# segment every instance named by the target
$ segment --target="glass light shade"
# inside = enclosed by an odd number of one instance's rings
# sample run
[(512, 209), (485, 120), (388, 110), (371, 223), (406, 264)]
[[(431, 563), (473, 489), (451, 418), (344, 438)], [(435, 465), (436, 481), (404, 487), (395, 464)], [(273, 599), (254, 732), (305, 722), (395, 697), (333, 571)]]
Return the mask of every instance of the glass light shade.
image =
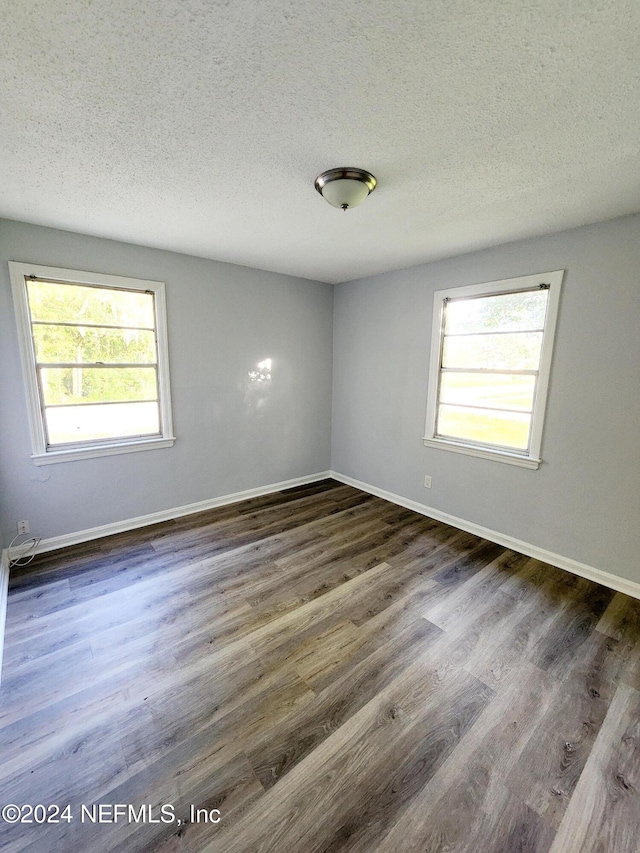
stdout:
[(327, 170), (316, 177), (314, 187), (324, 198), (328, 203), (337, 208), (341, 208), (345, 210), (358, 205), (374, 190), (377, 184), (376, 178), (368, 171), (353, 167), (340, 167)]
[(340, 179), (328, 182), (322, 189), (322, 194), (324, 198), (328, 203), (337, 208), (342, 208), (346, 205), (349, 209), (358, 205), (369, 195), (369, 189), (367, 185), (358, 180), (346, 179)]

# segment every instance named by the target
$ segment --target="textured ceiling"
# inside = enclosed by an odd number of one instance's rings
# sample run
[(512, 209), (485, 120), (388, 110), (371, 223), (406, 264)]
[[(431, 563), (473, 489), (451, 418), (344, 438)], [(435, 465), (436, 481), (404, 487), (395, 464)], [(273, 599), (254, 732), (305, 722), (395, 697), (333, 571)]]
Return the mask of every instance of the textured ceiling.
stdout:
[[(0, 169), (0, 216), (332, 282), (338, 282), (533, 235), (547, 233), (640, 210), (640, 3), (636, 0), (332, 0), (154, 0), (4, 0), (2, 14)], [(314, 177), (325, 168), (356, 165), (376, 174), (379, 188), (359, 208), (344, 213), (329, 206), (313, 189)]]

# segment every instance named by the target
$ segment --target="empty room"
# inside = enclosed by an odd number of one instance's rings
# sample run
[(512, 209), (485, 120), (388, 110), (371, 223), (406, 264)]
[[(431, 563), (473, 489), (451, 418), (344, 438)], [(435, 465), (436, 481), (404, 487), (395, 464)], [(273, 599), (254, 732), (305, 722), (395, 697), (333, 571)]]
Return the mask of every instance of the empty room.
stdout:
[(630, 0), (427, 2), (222, 2), (218, 0), (25, 0), (2, 9), (0, 172), (0, 848), (7, 853), (639, 853), (640, 823), (640, 5)]

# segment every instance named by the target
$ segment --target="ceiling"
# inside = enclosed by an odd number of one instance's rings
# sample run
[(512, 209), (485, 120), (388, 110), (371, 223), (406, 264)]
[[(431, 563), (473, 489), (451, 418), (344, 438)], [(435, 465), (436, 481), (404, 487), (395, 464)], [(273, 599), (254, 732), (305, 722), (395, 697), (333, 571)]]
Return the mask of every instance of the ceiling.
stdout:
[[(153, 0), (24, 0), (4, 4), (1, 57), (0, 216), (336, 283), (484, 247), (640, 211), (640, 4), (635, 0), (333, 0)], [(366, 168), (378, 178), (378, 188), (359, 208), (345, 212), (330, 207), (314, 190), (313, 179), (324, 169), (342, 165)]]

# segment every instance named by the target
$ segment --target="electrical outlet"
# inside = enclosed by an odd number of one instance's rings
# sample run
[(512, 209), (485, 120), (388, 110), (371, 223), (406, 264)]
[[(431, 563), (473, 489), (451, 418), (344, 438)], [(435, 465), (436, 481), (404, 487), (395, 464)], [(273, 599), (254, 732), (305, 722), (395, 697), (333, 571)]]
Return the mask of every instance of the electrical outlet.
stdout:
[(17, 521), (17, 531), (18, 535), (22, 535), (30, 533), (30, 526), (28, 520)]
[(432, 477), (429, 475), (425, 475), (424, 480), (424, 487), (430, 489), (432, 485)]

